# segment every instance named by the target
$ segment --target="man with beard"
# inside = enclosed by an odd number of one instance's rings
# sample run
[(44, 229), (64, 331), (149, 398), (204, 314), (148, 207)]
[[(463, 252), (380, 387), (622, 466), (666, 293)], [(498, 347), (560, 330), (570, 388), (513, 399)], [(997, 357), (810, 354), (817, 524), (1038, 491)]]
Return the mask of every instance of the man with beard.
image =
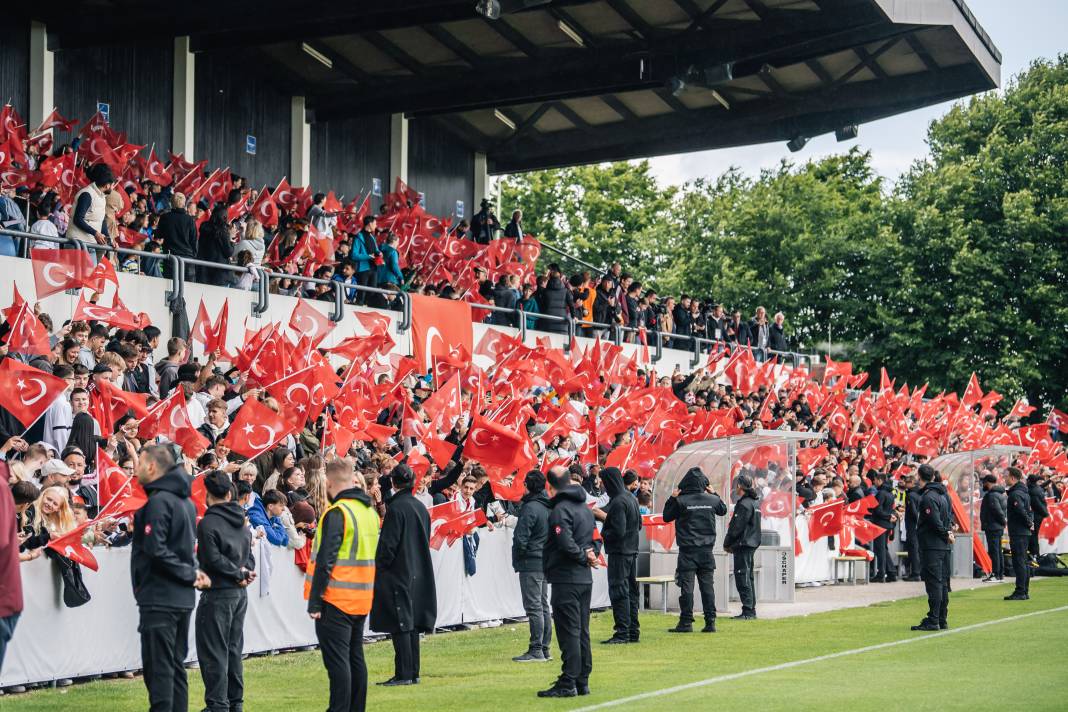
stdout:
[(614, 467), (606, 467), (600, 475), (610, 499), (604, 513), (605, 517), (601, 533), (608, 560), (608, 585), (614, 620), (614, 634), (602, 644), (615, 644), (638, 643), (640, 634), (639, 615), (640, 589), (636, 579), (639, 535), (642, 526), (639, 508), (636, 497), (627, 489), (619, 469)]
[(552, 585), (551, 604), (557, 639), (561, 650), (562, 672), (551, 688), (537, 692), (539, 697), (560, 698), (589, 694), (589, 677), (592, 670), (592, 656), (589, 633), (589, 625), (592, 578), (591, 568), (597, 565), (593, 536), (596, 521), (586, 504), (586, 492), (581, 486), (572, 484), (569, 471), (561, 466), (550, 468), (548, 479), (551, 490), (551, 509), (548, 522), (549, 532), (543, 556), (543, 563), (547, 581)]
[(374, 596), (370, 624), (373, 630), (390, 634), (395, 652), (395, 675), (388, 680), (377, 684), (385, 686), (409, 685), (418, 684), (420, 668), (419, 639), (420, 633), (433, 631), (436, 620), (436, 589), (429, 545), (430, 519), (428, 510), (412, 493), (416, 475), (407, 464), (398, 464), (390, 473), (394, 493), (388, 500), (375, 558), (377, 573), (374, 584)]
[(951, 530), (952, 516), (945, 487), (938, 479), (938, 474), (930, 465), (924, 464), (919, 467), (919, 475), (922, 486), (917, 535), (921, 550), (922, 574), (928, 598), (929, 611), (922, 623), (911, 627), (915, 631), (934, 631), (947, 629), (949, 582), (952, 570), (952, 549), (954, 536)]
[(539, 470), (531, 470), (525, 477), (526, 492), (523, 497), (512, 540), (512, 567), (518, 574), (524, 609), (529, 621), (530, 635), (528, 651), (512, 659), (517, 662), (539, 662), (549, 660), (552, 624), (548, 598), (548, 588), (543, 567), (543, 551), (548, 535), (549, 498), (545, 491), (546, 477)]

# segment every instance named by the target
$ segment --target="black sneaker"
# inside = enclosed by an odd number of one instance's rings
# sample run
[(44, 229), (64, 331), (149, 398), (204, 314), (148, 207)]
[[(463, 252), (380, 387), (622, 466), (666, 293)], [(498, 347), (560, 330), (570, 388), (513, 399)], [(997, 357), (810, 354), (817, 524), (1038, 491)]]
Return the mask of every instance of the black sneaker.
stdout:
[(693, 631), (692, 625), (684, 625), (680, 623), (676, 627), (667, 630), (667, 632), (672, 633), (692, 633)]
[(921, 577), (917, 575), (911, 575), (903, 578), (902, 581), (911, 582), (916, 582), (923, 581)]
[(948, 630), (949, 627), (947, 622), (940, 622), (939, 625), (939, 629), (942, 630)]
[(590, 689), (588, 685), (582, 685), (580, 684), (576, 686), (576, 691), (578, 696), (584, 696), (590, 694)]
[(624, 645), (628, 643), (627, 639), (614, 636), (606, 640), (600, 642), (605, 645)]
[(1017, 594), (1015, 593), (1004, 597), (1004, 600), (1029, 600), (1029, 594)]
[(388, 680), (376, 684), (386, 687), (391, 686), (408, 686), (416, 684), (414, 680), (406, 679), (399, 679), (395, 677)]
[(938, 631), (939, 627), (938, 625), (925, 620), (921, 624), (917, 625), (911, 626), (911, 631)]
[(578, 693), (576, 688), (561, 688), (555, 686), (546, 690), (538, 691), (537, 696), (541, 698), (564, 698), (575, 697)]
[(541, 652), (542, 652), (543, 660), (546, 661), (552, 661), (553, 659), (548, 648), (543, 648)]
[(640, 638), (635, 636), (636, 637), (631, 637), (628, 639), (628, 643), (635, 644), (640, 642)]
[(531, 662), (543, 662), (545, 659), (540, 650), (534, 651), (529, 649), (528, 651), (518, 656), (512, 658), (513, 661), (522, 663)]
[(702, 633), (716, 633), (716, 623), (714, 619), (713, 620), (707, 621), (704, 626), (701, 630)]
[(749, 614), (744, 613), (731, 617), (735, 620), (753, 620), (758, 617), (754, 614)]

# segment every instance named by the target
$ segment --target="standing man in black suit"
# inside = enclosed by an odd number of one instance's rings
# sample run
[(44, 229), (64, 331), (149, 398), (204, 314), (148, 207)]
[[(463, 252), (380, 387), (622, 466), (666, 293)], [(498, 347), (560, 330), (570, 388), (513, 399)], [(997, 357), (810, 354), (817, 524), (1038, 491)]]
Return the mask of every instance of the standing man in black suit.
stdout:
[(1015, 577), (1015, 590), (1004, 600), (1029, 600), (1029, 580), (1030, 576), (1028, 550), (1031, 535), (1036, 529), (1031, 504), (1031, 497), (1020, 470), (1010, 466), (1007, 471), (1007, 481), (1010, 485), (1007, 495), (1008, 510), (1007, 517), (1011, 554)]

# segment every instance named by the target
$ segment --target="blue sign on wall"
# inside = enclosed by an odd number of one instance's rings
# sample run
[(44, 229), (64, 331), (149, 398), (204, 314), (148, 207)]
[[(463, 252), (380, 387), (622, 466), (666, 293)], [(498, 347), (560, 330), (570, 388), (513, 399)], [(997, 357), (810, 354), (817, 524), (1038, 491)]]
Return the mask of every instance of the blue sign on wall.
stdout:
[(464, 219), (465, 204), (463, 200), (457, 200), (455, 204), (455, 214), (456, 218), (460, 219)]
[(380, 178), (372, 178), (372, 195), (379, 197), (383, 196), (382, 195), (382, 186)]
[(105, 102), (97, 102), (97, 110), (101, 115), (105, 122), (110, 123), (110, 104)]
[(257, 145), (257, 140), (255, 136), (251, 135), (246, 135), (246, 143), (245, 150), (247, 154), (252, 155), (256, 155)]

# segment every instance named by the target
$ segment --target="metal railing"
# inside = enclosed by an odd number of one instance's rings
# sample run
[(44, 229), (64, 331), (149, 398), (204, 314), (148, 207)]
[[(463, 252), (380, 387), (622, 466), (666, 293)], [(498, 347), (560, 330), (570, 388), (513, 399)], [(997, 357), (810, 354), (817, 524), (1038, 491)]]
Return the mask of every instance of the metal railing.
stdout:
[[(55, 237), (0, 227), (0, 233), (22, 240), (21, 256), (28, 257), (31, 241), (52, 243), (67, 249), (79, 249), (100, 254), (112, 253), (159, 261), (169, 266), (170, 289), (163, 294), (168, 307), (174, 313), (184, 299), (188, 268), (217, 270), (241, 276), (248, 274), (253, 275), (256, 300), (252, 306), (252, 315), (260, 317), (270, 309), (271, 281), (289, 280), (302, 285), (331, 285), (333, 308), (329, 318), (336, 323), (344, 319), (345, 292), (353, 291), (359, 294), (382, 296), (387, 303), (399, 298), (401, 318), (397, 324), (397, 333), (405, 333), (411, 326), (412, 302), (408, 293), (295, 274), (271, 271), (261, 266), (242, 266), (207, 261), (196, 258), (90, 243), (63, 236)], [(642, 329), (616, 324), (607, 324), (566, 316), (526, 311), (522, 309), (468, 302), (472, 308), (510, 315), (509, 324), (492, 324), (517, 327), (524, 341), (528, 332), (527, 319), (534, 319), (536, 325), (541, 326), (546, 322), (564, 322), (567, 339), (564, 351), (571, 352), (580, 329), (604, 332), (616, 346), (624, 343), (624, 334), (634, 334), (633, 344), (640, 340)], [(691, 344), (686, 350), (691, 352), (690, 367), (694, 367), (719, 343), (730, 353), (738, 344), (646, 329), (647, 345), (651, 348), (650, 361), (656, 363), (662, 360), (667, 341), (673, 349), (679, 342)], [(819, 358), (813, 355), (753, 348), (756, 361), (764, 361), (771, 355), (778, 355), (781, 362), (796, 367), (802, 363), (810, 367)], [(196, 283), (212, 284), (197, 278)], [(546, 333), (561, 333), (535, 328)]]

